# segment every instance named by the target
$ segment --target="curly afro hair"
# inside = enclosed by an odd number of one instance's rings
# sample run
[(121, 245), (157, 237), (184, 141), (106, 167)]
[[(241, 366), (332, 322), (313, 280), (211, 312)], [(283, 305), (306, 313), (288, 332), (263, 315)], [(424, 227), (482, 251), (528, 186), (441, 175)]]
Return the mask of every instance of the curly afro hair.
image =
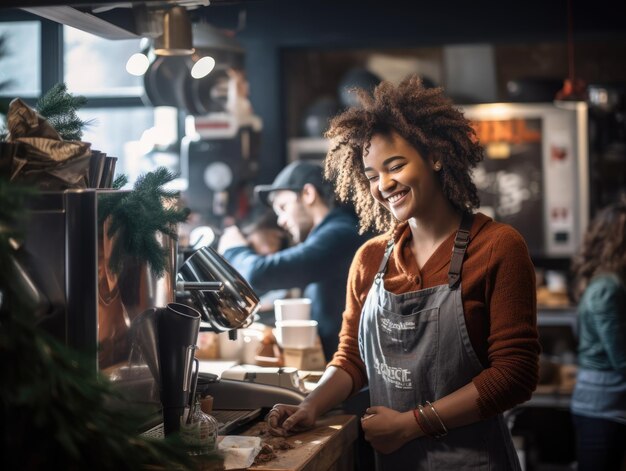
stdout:
[(621, 195), (617, 201), (601, 210), (590, 223), (585, 233), (580, 249), (572, 261), (571, 271), (575, 275), (574, 292), (574, 297), (579, 300), (593, 277), (601, 273), (613, 273), (619, 276), (622, 281), (626, 283), (626, 195)]
[(371, 95), (365, 90), (355, 89), (361, 106), (349, 109), (333, 118), (325, 135), (331, 141), (330, 149), (325, 160), (325, 177), (334, 182), (337, 198), (344, 203), (352, 203), (360, 221), (360, 231), (364, 232), (371, 229), (383, 232), (395, 227), (397, 222), (390, 213), (371, 196), (368, 181), (364, 175), (363, 157), (368, 152), (371, 139), (375, 135), (390, 135), (395, 132), (416, 148), (423, 158), (435, 157), (442, 163), (442, 169), (437, 173), (444, 194), (453, 207), (461, 211), (470, 211), (480, 205), (477, 190), (471, 178), (471, 170), (483, 159), (483, 149), (478, 142), (471, 124), (443, 93), (442, 88), (426, 88), (418, 76), (409, 76), (397, 86), (385, 81), (380, 83)]

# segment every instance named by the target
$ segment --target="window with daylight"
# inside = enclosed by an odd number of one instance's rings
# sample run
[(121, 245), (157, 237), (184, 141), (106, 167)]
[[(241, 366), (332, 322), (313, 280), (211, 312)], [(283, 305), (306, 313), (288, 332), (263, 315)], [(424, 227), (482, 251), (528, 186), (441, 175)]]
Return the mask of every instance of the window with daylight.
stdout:
[(120, 40), (110, 40), (99, 37), (65, 25), (63, 29), (64, 57), (64, 78), (69, 90), (73, 93), (88, 96), (108, 97), (113, 96), (140, 96), (143, 92), (143, 77), (133, 76), (127, 72), (125, 66), (129, 57), (140, 50), (140, 39)]
[(0, 37), (2, 41), (2, 50), (0, 50), (0, 95), (14, 97), (37, 97), (41, 92), (41, 27), (39, 21), (17, 21), (13, 22), (0, 22)]

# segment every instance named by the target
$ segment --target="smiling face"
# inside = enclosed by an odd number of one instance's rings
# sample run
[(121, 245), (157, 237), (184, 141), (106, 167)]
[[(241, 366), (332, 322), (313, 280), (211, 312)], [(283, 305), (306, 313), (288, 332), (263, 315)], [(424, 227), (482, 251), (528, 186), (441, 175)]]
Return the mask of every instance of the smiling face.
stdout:
[(408, 142), (396, 133), (389, 135), (374, 134), (370, 142), (369, 152), (363, 158), (365, 174), (370, 183), (370, 191), (373, 197), (391, 212), (398, 221), (405, 221), (412, 218), (422, 218), (438, 207), (440, 203), (446, 201), (435, 173), (434, 164), (430, 159), (426, 159)]

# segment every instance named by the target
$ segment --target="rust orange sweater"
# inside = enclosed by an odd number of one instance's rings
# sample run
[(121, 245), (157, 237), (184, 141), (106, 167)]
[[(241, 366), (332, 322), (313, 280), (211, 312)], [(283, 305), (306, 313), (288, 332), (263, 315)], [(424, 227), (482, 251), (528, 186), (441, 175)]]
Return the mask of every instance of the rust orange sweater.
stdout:
[[(495, 221), (478, 212), (470, 232), (470, 240), (462, 270), (461, 289), (465, 319), (472, 345), (485, 369), (472, 380), (479, 393), (478, 405), (481, 415), (485, 418), (506, 410), (530, 398), (538, 380), (538, 360), (540, 349), (536, 324), (536, 295), (534, 270), (525, 242), (519, 233), (509, 226)], [(346, 307), (343, 317), (339, 348), (330, 364), (343, 369), (353, 378), (353, 394), (367, 383), (365, 367), (360, 357), (358, 346), (358, 328), (362, 308), (384, 253), (389, 234), (385, 234), (367, 241), (355, 255), (349, 274)], [(395, 245), (384, 278), (385, 289), (397, 294), (446, 284), (454, 238), (454, 233), (444, 241), (420, 270), (410, 249), (411, 233), (407, 223), (401, 223), (394, 232)]]

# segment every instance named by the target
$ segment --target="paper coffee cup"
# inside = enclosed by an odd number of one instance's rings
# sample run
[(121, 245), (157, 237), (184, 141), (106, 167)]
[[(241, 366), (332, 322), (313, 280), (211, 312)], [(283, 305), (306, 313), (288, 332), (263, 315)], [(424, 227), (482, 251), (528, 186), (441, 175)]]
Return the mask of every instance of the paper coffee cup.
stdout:
[(243, 343), (242, 360), (244, 364), (255, 364), (255, 357), (260, 346), (263, 338), (263, 332), (255, 329), (245, 329), (238, 335), (241, 335), (243, 339)]
[(274, 334), (279, 345), (284, 348), (297, 348), (301, 349), (314, 347), (317, 336), (317, 329), (318, 323), (314, 320), (285, 320), (276, 322), (276, 328)]
[(311, 299), (307, 298), (290, 298), (286, 299), (278, 299), (274, 301), (275, 317), (276, 321), (295, 320), (310, 320), (311, 316)]

